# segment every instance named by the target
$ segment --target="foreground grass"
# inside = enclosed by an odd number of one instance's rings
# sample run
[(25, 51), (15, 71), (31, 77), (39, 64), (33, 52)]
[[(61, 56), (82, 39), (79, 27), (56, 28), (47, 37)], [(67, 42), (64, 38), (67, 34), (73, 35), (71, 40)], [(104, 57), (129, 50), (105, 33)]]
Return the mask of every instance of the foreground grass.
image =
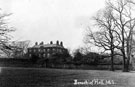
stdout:
[[(72, 70), (54, 69), (49, 69), (39, 68), (41, 69), (35, 68), (3, 68), (1, 69), (0, 78), (0, 87), (135, 87), (135, 72), (124, 73), (119, 71), (112, 72), (110, 71), (106, 71), (88, 70)], [(112, 80), (116, 83), (115, 84), (101, 85), (74, 85), (74, 80), (77, 79), (79, 81), (91, 80), (96, 79)]]

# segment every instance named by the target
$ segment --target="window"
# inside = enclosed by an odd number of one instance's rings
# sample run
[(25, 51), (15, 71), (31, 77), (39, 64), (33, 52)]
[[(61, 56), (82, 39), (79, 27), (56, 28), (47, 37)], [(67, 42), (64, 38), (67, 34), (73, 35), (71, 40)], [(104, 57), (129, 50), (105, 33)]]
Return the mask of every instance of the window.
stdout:
[(29, 49), (29, 52), (31, 52), (31, 49)]
[(57, 52), (60, 52), (60, 49), (57, 49)]
[(39, 52), (42, 50), (38, 49), (38, 53)]
[(40, 49), (40, 52), (43, 52), (43, 49)]
[(57, 53), (59, 49), (56, 49)]
[(34, 52), (36, 52), (36, 49), (34, 49)]
[(53, 51), (56, 51), (55, 47), (54, 49), (53, 47)]
[(29, 55), (30, 59), (32, 56), (30, 53)]
[(51, 49), (47, 49), (47, 52), (51, 51), (49, 50)]
[(43, 54), (43, 57), (46, 57), (46, 54)]
[(41, 54), (39, 54), (39, 57), (41, 57)]
[(44, 52), (46, 52), (46, 49), (44, 49)]
[(50, 57), (50, 54), (48, 52), (47, 57)]
[(59, 48), (59, 52), (62, 52), (61, 48), (60, 50)]

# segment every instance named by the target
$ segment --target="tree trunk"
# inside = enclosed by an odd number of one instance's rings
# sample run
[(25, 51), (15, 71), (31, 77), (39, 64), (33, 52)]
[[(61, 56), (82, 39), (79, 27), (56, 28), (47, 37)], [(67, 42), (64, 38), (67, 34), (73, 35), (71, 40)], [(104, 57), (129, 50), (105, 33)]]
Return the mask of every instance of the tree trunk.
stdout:
[(114, 51), (115, 50), (111, 49), (111, 71), (114, 71), (114, 64), (113, 60), (114, 56)]
[(130, 47), (126, 47), (128, 48), (127, 53), (127, 64), (126, 64), (128, 72), (130, 69), (129, 68), (131, 55), (131, 46), (128, 46)]
[(127, 61), (125, 53), (123, 55), (123, 72), (128, 72), (127, 63)]
[(131, 40), (129, 35), (127, 42), (127, 62), (126, 67), (128, 72), (129, 70), (130, 59), (131, 53), (131, 48), (132, 50), (131, 46), (132, 40)]
[(130, 57), (128, 57), (127, 62), (127, 70), (130, 71), (129, 67), (130, 63)]
[(125, 51), (125, 41), (124, 30), (124, 26), (122, 26), (122, 34), (121, 32), (122, 36), (122, 47), (121, 51), (123, 55), (123, 72), (128, 72), (127, 65), (126, 67), (127, 64)]

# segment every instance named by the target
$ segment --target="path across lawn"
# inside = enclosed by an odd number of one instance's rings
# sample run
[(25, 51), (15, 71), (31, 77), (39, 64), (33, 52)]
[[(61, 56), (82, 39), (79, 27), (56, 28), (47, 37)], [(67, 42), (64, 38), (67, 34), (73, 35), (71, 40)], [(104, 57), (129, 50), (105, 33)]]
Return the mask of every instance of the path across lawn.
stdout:
[[(4, 67), (2, 69), (1, 67), (0, 78), (0, 87), (135, 87), (135, 72), (133, 71), (128, 73), (124, 73), (120, 71), (110, 72), (112, 71), (108, 71), (90, 70), (77, 70), (59, 69), (54, 69), (36, 68), (17, 68), (7, 67), (9, 68)], [(102, 82), (101, 82), (98, 84), (86, 84), (87, 83), (86, 81), (90, 82), (89, 83), (93, 81), (93, 80), (97, 80), (102, 81), (105, 83), (107, 81), (112, 81), (115, 83), (113, 84), (102, 84)], [(81, 82), (84, 83), (85, 81), (85, 84), (79, 84), (75, 84), (75, 79), (77, 82)]]

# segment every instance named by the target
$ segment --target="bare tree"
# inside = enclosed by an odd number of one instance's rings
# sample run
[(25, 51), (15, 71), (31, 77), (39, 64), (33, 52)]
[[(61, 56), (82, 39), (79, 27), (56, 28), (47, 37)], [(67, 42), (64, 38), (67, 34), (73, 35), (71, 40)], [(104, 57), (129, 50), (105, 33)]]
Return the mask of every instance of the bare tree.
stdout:
[(29, 47), (30, 41), (28, 40), (24, 41), (15, 41), (11, 42), (10, 46), (9, 46), (11, 50), (12, 56), (15, 57), (24, 57), (24, 56), (27, 52), (27, 48)]
[(2, 50), (9, 58), (10, 54), (10, 47), (9, 49), (8, 44), (10, 40), (12, 37), (13, 36), (9, 35), (9, 33), (14, 31), (16, 30), (12, 27), (9, 27), (6, 21), (6, 19), (12, 14), (4, 14), (0, 8), (0, 50)]
[[(114, 71), (113, 59), (114, 57), (114, 51), (115, 47), (119, 45), (120, 43), (118, 39), (117, 41), (117, 37), (118, 37), (116, 30), (115, 32), (116, 25), (114, 25), (114, 23), (112, 15), (113, 13), (112, 14), (112, 9), (108, 7), (107, 7), (104, 9), (99, 11), (95, 17), (93, 17), (93, 19), (95, 22), (95, 24), (94, 24), (98, 29), (98, 30), (93, 32), (90, 28), (88, 29), (86, 41), (89, 43), (94, 43), (94, 45), (104, 49), (104, 51), (108, 51), (112, 54), (110, 55), (111, 57), (111, 70)], [(107, 8), (108, 10), (105, 9)]]
[(86, 54), (90, 52), (91, 52), (91, 47), (87, 45), (86, 46), (82, 46), (77, 49), (83, 54)]
[[(101, 13), (98, 13), (98, 15), (94, 17), (96, 27), (98, 27), (98, 30), (95, 32), (94, 33), (89, 29), (87, 37), (88, 37), (87, 40), (88, 42), (92, 42), (97, 46), (103, 48), (106, 52), (107, 50), (111, 52), (111, 58), (112, 62), (111, 66), (113, 71), (113, 63), (114, 49), (116, 48), (120, 50), (122, 54), (123, 58), (123, 71), (129, 71), (129, 65), (131, 57), (133, 50), (132, 52), (133, 46), (133, 30), (135, 26), (135, 21), (134, 10), (135, 2), (132, 1), (134, 0), (108, 0), (106, 3), (106, 5), (107, 9), (101, 11)], [(102, 13), (104, 14), (101, 14)]]
[(119, 41), (121, 41), (121, 46), (120, 46), (116, 48), (120, 49), (123, 55), (123, 71), (129, 71), (129, 63), (132, 52), (132, 45), (133, 37), (132, 39), (133, 31), (133, 30), (135, 26), (135, 17), (133, 13), (134, 11), (133, 12), (134, 8), (133, 10), (135, 3), (132, 1), (134, 0), (120, 0), (116, 1), (112, 1), (114, 2), (108, 1), (107, 4), (112, 10), (113, 8), (113, 17), (112, 15), (114, 22), (114, 23), (117, 27), (117, 33), (119, 37)]

